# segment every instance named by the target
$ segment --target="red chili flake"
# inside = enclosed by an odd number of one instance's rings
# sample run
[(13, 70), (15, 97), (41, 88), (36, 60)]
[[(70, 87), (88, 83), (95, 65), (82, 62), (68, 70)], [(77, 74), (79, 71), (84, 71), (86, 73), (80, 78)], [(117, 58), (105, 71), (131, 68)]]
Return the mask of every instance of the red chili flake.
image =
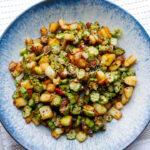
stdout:
[(55, 90), (58, 94), (63, 95), (65, 94), (60, 90), (61, 89), (55, 88), (55, 89)]
[(33, 91), (32, 89), (27, 89), (27, 92), (30, 98), (32, 97)]

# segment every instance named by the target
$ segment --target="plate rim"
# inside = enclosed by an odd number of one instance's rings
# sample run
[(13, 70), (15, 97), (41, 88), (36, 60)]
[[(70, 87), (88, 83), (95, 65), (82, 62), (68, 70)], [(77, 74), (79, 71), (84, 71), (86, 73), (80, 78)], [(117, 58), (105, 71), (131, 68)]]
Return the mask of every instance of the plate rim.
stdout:
[[(115, 8), (119, 9), (126, 15), (134, 21), (136, 25), (138, 25), (148, 42), (150, 42), (150, 36), (145, 29), (138, 20), (127, 11), (121, 7), (116, 4), (114, 4), (114, 3), (107, 0), (98, 0), (96, 1), (101, 1), (103, 3), (108, 3), (106, 4), (110, 5)], [(0, 37), (0, 46), (1, 44), (1, 43), (5, 35), (9, 30), (13, 24), (21, 18), (24, 14), (33, 9), (36, 7), (40, 6), (42, 4), (49, 2), (49, 3), (58, 2), (59, 0), (54, 1), (52, 0), (45, 0), (40, 2), (39, 2), (31, 6), (26, 9), (21, 13), (17, 16), (15, 18), (6, 28), (2, 33), (2, 35)], [(2, 118), (0, 113), (0, 121), (2, 125), (6, 131), (11, 137), (11, 138), (16, 141), (15, 142), (22, 146), (24, 149), (28, 149), (30, 147), (24, 146), (24, 145), (19, 139), (15, 139), (17, 138), (13, 135), (11, 133), (1, 118)], [(127, 148), (135, 142), (140, 136), (144, 131), (149, 124), (150, 122), (150, 116), (149, 119), (147, 123), (146, 123), (144, 127), (136, 137), (129, 142), (127, 144), (123, 149), (126, 149)], [(63, 2), (65, 1), (66, 3), (66, 0), (60, 0)], [(70, 1), (72, 0), (67, 0)], [(74, 0), (77, 1), (79, 0)]]

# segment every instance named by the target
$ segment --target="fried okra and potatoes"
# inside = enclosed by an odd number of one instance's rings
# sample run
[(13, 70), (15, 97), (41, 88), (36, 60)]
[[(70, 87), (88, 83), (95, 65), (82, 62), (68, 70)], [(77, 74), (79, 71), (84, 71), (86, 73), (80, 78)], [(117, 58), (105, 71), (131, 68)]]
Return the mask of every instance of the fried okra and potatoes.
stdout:
[(57, 22), (51, 22), (49, 26), (49, 30), (45, 27), (40, 28), (41, 37), (34, 40), (30, 38), (25, 38), (25, 47), (20, 51), (21, 59), (19, 62), (10, 61), (9, 69), (15, 81), (16, 89), (12, 95), (13, 101), (17, 108), (22, 109), (22, 115), (26, 122), (27, 123), (33, 122), (37, 126), (41, 124), (50, 128), (51, 130), (51, 135), (57, 139), (62, 135), (65, 134), (67, 139), (70, 140), (76, 139), (81, 142), (85, 141), (88, 135), (92, 137), (95, 132), (106, 130), (106, 124), (112, 120), (113, 118), (119, 120), (122, 116), (121, 110), (129, 100), (132, 94), (137, 81), (135, 71), (131, 68), (136, 61), (136, 57), (132, 55), (127, 58), (124, 57), (125, 50), (117, 46), (117, 42), (121, 37), (122, 33), (121, 29), (117, 29), (111, 32), (107, 26), (100, 26), (99, 22), (92, 23), (88, 22), (85, 24), (82, 22), (74, 22), (70, 24), (66, 24), (62, 18)]

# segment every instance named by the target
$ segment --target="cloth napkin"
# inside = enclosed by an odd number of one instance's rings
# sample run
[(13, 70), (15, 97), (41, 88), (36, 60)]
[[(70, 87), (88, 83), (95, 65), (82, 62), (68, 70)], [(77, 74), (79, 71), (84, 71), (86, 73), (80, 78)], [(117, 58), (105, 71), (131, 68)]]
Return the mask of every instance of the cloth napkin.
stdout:
[[(28, 8), (37, 3), (43, 0), (0, 0), (0, 37), (4, 31), (11, 22), (21, 13)], [(148, 33), (150, 36), (150, 0), (108, 0), (118, 5), (126, 10), (131, 14), (143, 25), (145, 29)], [(5, 130), (3, 126), (0, 123), (0, 150), (25, 150), (19, 144), (15, 142)], [(135, 142), (129, 146), (126, 150), (150, 150), (150, 126), (149, 124), (145, 130)]]

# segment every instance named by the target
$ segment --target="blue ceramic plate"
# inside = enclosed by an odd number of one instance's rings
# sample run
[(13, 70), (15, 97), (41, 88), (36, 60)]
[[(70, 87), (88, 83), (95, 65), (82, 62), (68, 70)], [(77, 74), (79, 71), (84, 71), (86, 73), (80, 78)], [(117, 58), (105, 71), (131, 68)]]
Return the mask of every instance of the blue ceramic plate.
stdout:
[[(27, 149), (38, 150), (86, 150), (116, 150), (123, 149), (136, 139), (137, 136), (141, 133), (148, 123), (150, 119), (150, 103), (149, 99), (150, 95), (149, 88), (150, 90), (150, 38), (141, 25), (131, 16), (126, 12), (117, 6), (102, 0), (76, 0), (72, 1), (62, 0), (61, 1), (55, 0), (55, 2), (43, 2), (34, 6), (25, 12), (12, 23), (3, 35), (0, 42), (0, 117), (1, 121), (9, 133), (22, 145)], [(13, 103), (11, 96), (15, 88), (14, 82), (8, 70), (8, 65), (11, 60), (16, 61), (19, 59), (19, 52), (24, 46), (24, 41), (26, 37), (30, 37), (35, 38), (40, 36), (39, 29), (43, 26), (48, 27), (50, 21), (56, 21), (61, 18), (64, 18), (66, 22), (72, 22), (81, 20), (85, 22), (90, 21), (90, 22), (99, 21), (101, 25), (109, 26), (112, 29), (121, 28), (124, 34), (119, 42), (120, 46), (126, 49), (128, 57), (131, 54), (135, 54), (138, 60), (135, 66), (136, 74), (137, 72), (138, 82), (133, 95), (129, 103), (122, 109), (123, 115), (122, 119), (118, 121), (114, 120), (108, 124), (108, 127), (106, 131), (95, 134), (93, 138), (88, 138), (83, 144), (76, 141), (68, 141), (63, 135), (59, 140), (55, 140), (51, 135), (49, 129), (41, 126), (37, 127), (32, 124), (27, 125), (22, 117), (21, 111), (17, 110)]]

